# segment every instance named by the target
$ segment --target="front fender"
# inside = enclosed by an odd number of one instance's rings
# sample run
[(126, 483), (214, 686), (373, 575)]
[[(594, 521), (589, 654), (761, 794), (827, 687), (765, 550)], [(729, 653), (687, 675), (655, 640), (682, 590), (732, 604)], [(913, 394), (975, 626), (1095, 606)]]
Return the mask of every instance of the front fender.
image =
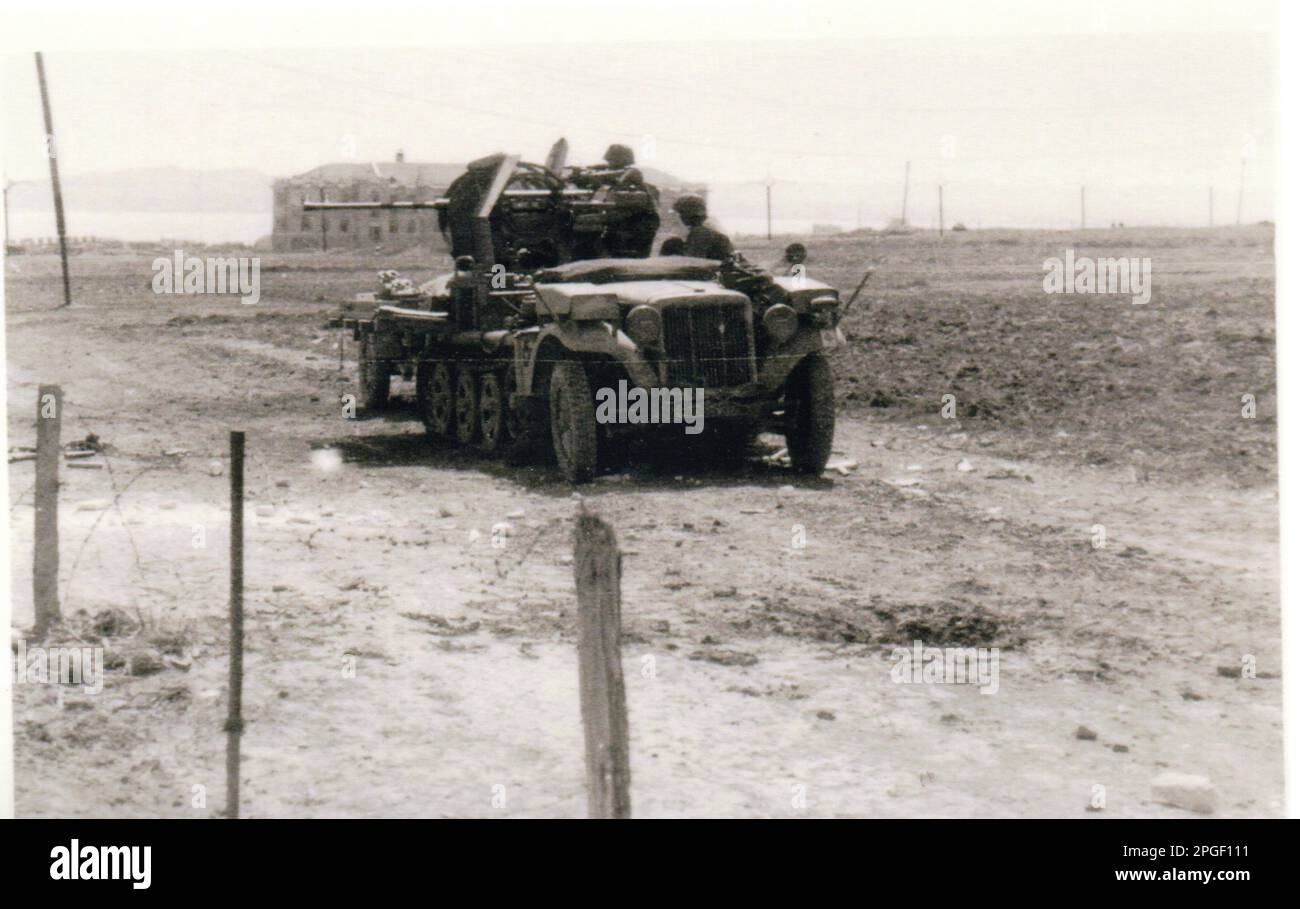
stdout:
[(563, 321), (549, 324), (541, 329), (527, 370), (526, 381), (521, 387), (532, 389), (542, 351), (555, 345), (546, 343), (551, 338), (566, 350), (576, 353), (608, 357), (623, 366), (631, 380), (638, 386), (655, 387), (660, 383), (654, 367), (643, 357), (635, 344), (627, 335), (604, 322), (581, 322)]
[(759, 385), (772, 392), (779, 390), (795, 367), (809, 354), (839, 346), (843, 337), (837, 329), (828, 329), (832, 336), (832, 343), (827, 343), (823, 338), (823, 332), (809, 328), (803, 328), (786, 344), (769, 352), (762, 362), (759, 371)]

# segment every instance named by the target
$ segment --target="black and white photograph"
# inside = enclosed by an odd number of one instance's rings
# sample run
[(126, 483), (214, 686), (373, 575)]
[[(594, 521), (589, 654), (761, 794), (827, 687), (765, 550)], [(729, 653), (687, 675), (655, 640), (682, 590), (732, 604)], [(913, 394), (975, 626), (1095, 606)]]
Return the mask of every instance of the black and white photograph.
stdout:
[[(593, 3), (311, 4), (15, 7), (0, 58), (8, 610), (2, 806), (16, 819), (901, 819), (1232, 820), (1288, 817), (1283, 698), (1285, 660), (1279, 421), (1279, 269), (1284, 263), (1282, 100), (1282, 12), (1275, 2)], [(76, 841), (46, 862), (54, 881), (117, 874), (148, 887), (147, 856), (114, 864)], [(1215, 853), (1214, 875), (1250, 877), (1246, 860)], [(1140, 851), (1096, 873), (1154, 867)]]

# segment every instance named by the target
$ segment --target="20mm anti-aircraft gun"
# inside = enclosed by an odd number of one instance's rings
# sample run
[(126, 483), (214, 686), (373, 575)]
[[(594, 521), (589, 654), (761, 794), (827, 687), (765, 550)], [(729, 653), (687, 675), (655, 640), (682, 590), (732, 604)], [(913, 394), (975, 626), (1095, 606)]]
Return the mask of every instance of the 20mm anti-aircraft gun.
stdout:
[[(657, 191), (634, 175), (525, 164), (513, 156), (497, 155), (473, 163), (442, 199), (429, 203), (304, 203), (306, 209), (435, 208), (455, 259), (455, 271), (416, 288), (392, 272), (381, 272), (382, 291), (357, 298), (374, 312), (333, 320), (358, 341), (360, 398), (367, 410), (387, 404), (393, 374), (415, 379), (419, 414), (430, 434), (522, 460), (550, 452), (570, 482), (587, 482), (637, 433), (682, 434), (683, 426), (658, 417), (690, 395), (703, 402), (703, 439), (726, 456), (740, 456), (760, 430), (784, 433), (793, 469), (818, 475), (830, 455), (835, 420), (832, 376), (825, 350), (841, 344), (838, 291), (804, 276), (772, 278), (733, 262), (649, 254), (658, 224)], [(603, 408), (614, 390), (638, 389), (651, 408), (639, 415)]]

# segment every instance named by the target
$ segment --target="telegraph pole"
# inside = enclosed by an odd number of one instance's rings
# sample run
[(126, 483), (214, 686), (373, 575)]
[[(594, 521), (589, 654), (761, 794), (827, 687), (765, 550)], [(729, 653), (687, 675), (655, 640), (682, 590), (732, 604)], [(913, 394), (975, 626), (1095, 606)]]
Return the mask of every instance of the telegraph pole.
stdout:
[(1246, 164), (1246, 159), (1243, 155), (1241, 162), (1240, 180), (1236, 214), (1236, 225), (1240, 226), (1241, 222), (1244, 191)]
[(765, 186), (766, 194), (766, 234), (769, 241), (772, 239), (772, 180), (769, 175)]
[(43, 61), (41, 52), (35, 52), (35, 59), (44, 120), (46, 152), (49, 163), (56, 219), (56, 226), (59, 242), (64, 295), (63, 306), (67, 307), (71, 305), (70, 283), (66, 244), (66, 230), (61, 189), (58, 170), (55, 138)]
[(905, 172), (903, 192), (901, 218), (900, 227), (906, 227), (907, 223), (907, 209), (908, 195), (910, 180), (910, 161), (905, 163)]

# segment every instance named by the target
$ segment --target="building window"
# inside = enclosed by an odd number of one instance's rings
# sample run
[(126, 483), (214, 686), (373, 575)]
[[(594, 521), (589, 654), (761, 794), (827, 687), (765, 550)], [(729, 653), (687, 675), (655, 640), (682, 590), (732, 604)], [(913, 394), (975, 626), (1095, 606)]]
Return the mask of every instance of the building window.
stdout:
[(340, 221), (339, 231), (343, 233), (347, 233), (349, 226), (347, 219)]
[(390, 220), (389, 229), (390, 234), (396, 234), (400, 232), (400, 226), (399, 221), (395, 216)]
[(306, 232), (310, 231), (312, 226), (309, 217), (303, 217), (301, 224), (301, 231)]

